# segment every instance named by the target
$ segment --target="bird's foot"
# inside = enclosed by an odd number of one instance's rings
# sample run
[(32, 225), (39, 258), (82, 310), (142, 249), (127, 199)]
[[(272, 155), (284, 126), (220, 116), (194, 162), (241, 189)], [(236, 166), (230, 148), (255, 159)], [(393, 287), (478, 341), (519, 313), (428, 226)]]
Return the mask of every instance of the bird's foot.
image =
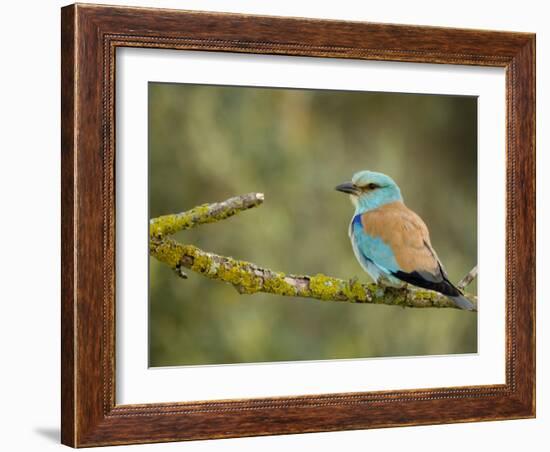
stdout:
[(394, 287), (394, 286), (388, 278), (384, 276), (380, 276), (377, 280), (377, 285), (384, 288), (389, 287)]
[(384, 276), (380, 276), (377, 281), (377, 285), (378, 285), (383, 288), (388, 288), (386, 287), (399, 289), (407, 287), (407, 283), (396, 280), (393, 278), (389, 279), (391, 278)]

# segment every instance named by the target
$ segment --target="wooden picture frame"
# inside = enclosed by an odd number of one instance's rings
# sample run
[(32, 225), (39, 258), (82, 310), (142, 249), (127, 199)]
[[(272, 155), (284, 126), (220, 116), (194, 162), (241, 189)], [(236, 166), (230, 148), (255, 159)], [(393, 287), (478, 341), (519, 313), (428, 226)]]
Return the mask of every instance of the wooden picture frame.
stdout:
[[(341, 430), (535, 417), (535, 38), (533, 34), (289, 18), (75, 4), (62, 8), (62, 379), (62, 443), (75, 447)], [(310, 396), (136, 405), (116, 405), (115, 400), (115, 128), (114, 117), (115, 51), (119, 46), (285, 55), (501, 67), (506, 69), (506, 384), (497, 385), (334, 394)]]

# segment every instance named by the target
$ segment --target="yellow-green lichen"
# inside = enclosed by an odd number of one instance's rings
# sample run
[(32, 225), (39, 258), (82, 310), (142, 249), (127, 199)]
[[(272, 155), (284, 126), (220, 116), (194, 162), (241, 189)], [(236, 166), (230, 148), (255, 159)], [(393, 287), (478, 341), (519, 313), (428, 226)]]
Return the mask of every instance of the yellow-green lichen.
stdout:
[(208, 216), (209, 208), (209, 204), (204, 204), (188, 211), (178, 214), (165, 215), (155, 218), (150, 221), (150, 237), (161, 237), (165, 235), (170, 235), (181, 230), (189, 229), (199, 222), (207, 222), (209, 218)]
[(239, 261), (229, 258), (222, 258), (217, 256), (199, 252), (196, 248), (189, 253), (193, 258), (192, 270), (213, 279), (217, 279), (233, 285), (238, 288), (241, 293), (251, 294), (259, 291), (262, 287), (262, 280), (251, 271), (249, 262)]
[(294, 286), (285, 280), (286, 276), (283, 272), (277, 272), (273, 277), (269, 277), (265, 279), (264, 283), (264, 287), (265, 291), (274, 294), (286, 296), (293, 296), (298, 295), (298, 292), (295, 286)]
[(347, 298), (351, 301), (362, 302), (369, 300), (371, 296), (371, 292), (363, 285), (356, 281), (354, 281), (343, 285), (342, 291)]
[(240, 293), (247, 294), (251, 294), (259, 291), (262, 287), (262, 280), (251, 271), (249, 263), (232, 259), (228, 259), (228, 261), (220, 264), (218, 271), (218, 278), (233, 285), (238, 288)]
[(386, 293), (385, 293), (384, 297), (377, 298), (376, 302), (379, 304), (385, 304), (385, 296), (387, 296), (387, 292), (391, 291), (392, 292), (391, 296), (392, 304), (398, 306), (407, 306), (407, 297), (406, 292), (400, 289), (386, 289)]
[(150, 241), (150, 253), (160, 261), (165, 263), (169, 265), (170, 267), (175, 268), (180, 261), (185, 252), (186, 247), (172, 240), (163, 240), (159, 242)]
[(425, 290), (414, 290), (410, 297), (410, 298), (414, 297), (415, 305), (423, 304), (427, 307), (456, 307), (453, 301), (450, 299), (433, 291)]
[(201, 252), (195, 247), (187, 246), (188, 255), (192, 257), (193, 259), (191, 267), (192, 270), (198, 273), (205, 274), (210, 274), (210, 269), (211, 259), (208, 258), (206, 254)]
[(338, 299), (337, 295), (338, 293), (339, 286), (338, 282), (334, 278), (328, 277), (322, 274), (318, 274), (311, 277), (310, 278), (309, 286), (313, 297), (323, 300), (331, 300)]

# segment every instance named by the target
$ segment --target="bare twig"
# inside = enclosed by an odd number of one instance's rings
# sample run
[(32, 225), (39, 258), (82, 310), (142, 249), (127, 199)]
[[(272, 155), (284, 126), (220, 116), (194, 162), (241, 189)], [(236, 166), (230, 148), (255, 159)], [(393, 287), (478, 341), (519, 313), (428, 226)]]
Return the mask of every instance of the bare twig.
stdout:
[(472, 282), (476, 277), (478, 272), (478, 268), (477, 265), (472, 268), (468, 274), (467, 274), (458, 282), (457, 287), (461, 290), (462, 290)]
[[(261, 292), (287, 296), (303, 297), (330, 301), (381, 304), (421, 308), (426, 307), (457, 308), (454, 302), (445, 296), (433, 291), (408, 287), (404, 288), (383, 287), (373, 283), (361, 284), (356, 279), (344, 280), (320, 274), (312, 276), (287, 274), (260, 267), (255, 264), (228, 257), (206, 252), (194, 246), (181, 244), (166, 236), (184, 229), (225, 219), (241, 211), (261, 205), (264, 199), (262, 193), (250, 193), (246, 195), (231, 198), (223, 202), (203, 205), (182, 213), (155, 218), (150, 221), (150, 254), (175, 270), (178, 275), (185, 277), (182, 266), (206, 277), (231, 284), (242, 294), (250, 294)], [(475, 297), (467, 296), (476, 304)]]

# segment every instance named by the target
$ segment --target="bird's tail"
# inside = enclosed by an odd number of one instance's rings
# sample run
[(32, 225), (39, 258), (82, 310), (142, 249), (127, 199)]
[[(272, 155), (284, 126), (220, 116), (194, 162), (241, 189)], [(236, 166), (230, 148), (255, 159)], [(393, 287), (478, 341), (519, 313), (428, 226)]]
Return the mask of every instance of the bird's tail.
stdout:
[(456, 296), (452, 296), (450, 297), (459, 308), (465, 310), (470, 310), (470, 311), (475, 309), (475, 307), (472, 302), (462, 295), (458, 295)]

